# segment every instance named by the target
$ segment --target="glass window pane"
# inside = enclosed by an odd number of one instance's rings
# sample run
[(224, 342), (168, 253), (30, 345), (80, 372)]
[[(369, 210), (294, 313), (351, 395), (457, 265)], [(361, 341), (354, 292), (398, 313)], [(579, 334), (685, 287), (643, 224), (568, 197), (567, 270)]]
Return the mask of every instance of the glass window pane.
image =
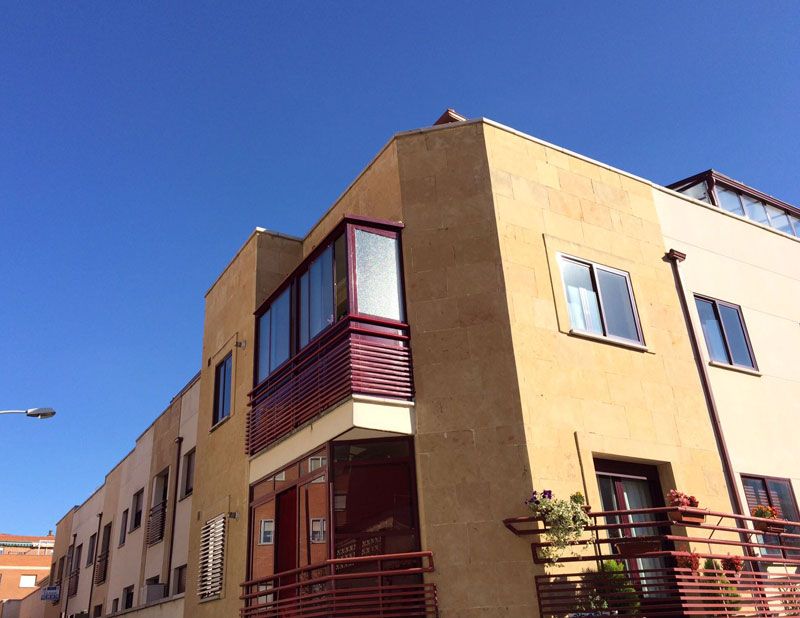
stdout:
[(716, 192), (719, 199), (721, 208), (729, 212), (740, 215), (744, 215), (744, 211), (738, 194), (736, 192), (717, 186), (716, 188)]
[(308, 273), (309, 277), (309, 292), (310, 296), (309, 309), (309, 337), (313, 337), (334, 322), (333, 308), (333, 266), (332, 262), (333, 254), (332, 247), (328, 246), (311, 265)]
[(304, 346), (309, 340), (309, 305), (310, 301), (309, 296), (309, 273), (305, 272), (299, 279), (300, 327), (300, 331), (299, 335), (300, 339), (299, 343), (300, 347)]
[(794, 235), (800, 237), (800, 218), (793, 215), (788, 215), (793, 227)]
[(775, 228), (785, 233), (789, 234), (793, 233), (788, 217), (787, 213), (783, 210), (767, 204), (766, 209), (769, 215), (770, 225)]
[(258, 358), (257, 362), (258, 372), (258, 381), (259, 383), (267, 377), (269, 373), (270, 330), (270, 324), (271, 312), (268, 310), (259, 317), (258, 325), (259, 335)]
[(710, 201), (708, 197), (707, 186), (705, 180), (680, 190), (680, 192), (695, 199), (707, 202)]
[(348, 294), (348, 260), (346, 238), (344, 234), (338, 237), (334, 243), (335, 283), (336, 320), (340, 319), (349, 313)]
[(364, 314), (373, 315), (395, 320), (402, 320), (402, 297), (399, 254), (396, 238), (389, 237), (356, 229), (355, 233), (356, 255), (356, 272), (358, 311)]
[(743, 195), (742, 197), (747, 217), (759, 223), (768, 225), (768, 219), (764, 205), (762, 202), (753, 198)]
[(636, 341), (640, 341), (627, 279), (622, 275), (597, 268), (596, 272), (601, 295), (604, 315), (608, 334), (614, 336)]
[(270, 371), (275, 369), (288, 359), (290, 351), (290, 288), (287, 288), (272, 304), (270, 308), (271, 317), (270, 332)]
[(601, 334), (603, 334), (602, 323), (600, 317), (597, 295), (594, 289), (589, 266), (564, 259), (562, 262), (563, 274), (572, 329)]
[(733, 363), (752, 367), (753, 363), (746, 340), (739, 312), (737, 309), (719, 303), (718, 308), (725, 329), (725, 333), (730, 350), (733, 357)]
[(696, 299), (696, 304), (708, 350), (709, 356), (712, 360), (725, 363), (730, 363), (725, 346), (721, 329), (712, 303), (702, 299)]

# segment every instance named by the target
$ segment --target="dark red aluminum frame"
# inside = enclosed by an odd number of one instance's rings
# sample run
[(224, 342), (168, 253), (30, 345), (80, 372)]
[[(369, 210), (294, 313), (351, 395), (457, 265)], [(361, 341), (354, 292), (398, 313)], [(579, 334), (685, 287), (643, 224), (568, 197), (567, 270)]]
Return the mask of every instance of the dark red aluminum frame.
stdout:
[[(746, 478), (764, 481), (767, 488), (767, 496), (771, 506), (773, 506), (769, 488), (765, 482), (770, 480), (787, 482), (790, 492), (790, 493), (795, 510), (796, 513), (800, 513), (800, 509), (791, 479), (782, 477), (745, 473), (741, 473), (740, 476), (742, 481)], [(793, 547), (792, 549), (788, 550), (795, 554), (800, 554), (800, 542), (798, 542), (798, 546)], [(782, 556), (787, 557), (787, 550), (782, 550)]]
[[(736, 367), (752, 370), (759, 371), (758, 365), (745, 321), (741, 306), (705, 295), (701, 294), (694, 294), (695, 299), (703, 300), (712, 303), (715, 315), (719, 323), (723, 336), (723, 341), (726, 351), (731, 362), (726, 364)], [(736, 310), (739, 316), (740, 322), (742, 326), (744, 337), (753, 366), (742, 365), (734, 362), (728, 341), (728, 336), (717, 305), (722, 305)], [(708, 343), (706, 339), (706, 348), (708, 352)], [(705, 341), (705, 332), (703, 334)], [(721, 362), (713, 359), (716, 362)]]
[[(401, 301), (401, 309), (403, 317), (407, 315), (405, 295), (405, 286), (401, 232), (404, 227), (402, 222), (346, 214), (337, 225), (324, 238), (259, 306), (255, 312), (255, 360), (253, 368), (253, 387), (257, 386), (288, 363), (305, 348), (341, 321), (348, 318), (366, 318), (394, 324), (394, 321), (365, 314), (360, 314), (357, 310), (357, 292), (355, 282), (355, 247), (353, 229), (357, 228), (374, 233), (397, 238), (400, 269)], [(332, 246), (341, 234), (345, 234), (345, 248), (347, 259), (348, 312), (341, 317), (309, 339), (303, 347), (299, 346), (298, 302), (296, 297), (299, 293), (299, 287), (296, 283), (302, 274), (306, 272), (312, 263), (328, 246)], [(287, 288), (290, 288), (290, 348), (289, 357), (280, 365), (266, 374), (264, 380), (258, 381), (258, 350), (260, 338), (260, 317), (269, 309), (271, 305)], [(396, 323), (398, 329), (408, 327), (402, 320)], [(378, 327), (376, 332), (386, 332)], [(333, 265), (335, 275), (335, 261)]]

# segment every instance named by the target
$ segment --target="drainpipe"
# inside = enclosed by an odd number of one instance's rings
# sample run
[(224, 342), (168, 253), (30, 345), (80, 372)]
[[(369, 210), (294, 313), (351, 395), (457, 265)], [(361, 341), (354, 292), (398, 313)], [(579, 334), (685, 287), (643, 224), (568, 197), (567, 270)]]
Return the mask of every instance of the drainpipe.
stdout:
[(689, 336), (696, 364), (701, 381), (716, 441), (721, 457), (728, 490), (734, 510), (737, 515), (744, 515), (744, 510), (737, 490), (734, 472), (727, 446), (721, 426), (718, 410), (713, 393), (707, 368), (700, 353), (698, 336), (691, 319), (679, 266), (680, 262), (686, 260), (686, 254), (671, 248), (666, 254), (665, 259), (671, 263), (673, 274)]
[(98, 543), (101, 541), (100, 536), (102, 523), (103, 513), (101, 512), (97, 514), (98, 520), (98, 525), (95, 537), (95, 542), (92, 572), (87, 612), (90, 616), (92, 612), (92, 605), (93, 591), (95, 584), (95, 575), (97, 564), (97, 558), (99, 546)]
[(178, 435), (174, 441), (177, 446), (177, 451), (175, 465), (175, 481), (173, 495), (171, 519), (170, 532), (170, 539), (168, 557), (166, 580), (166, 591), (165, 598), (171, 596), (171, 585), (172, 565), (174, 545), (174, 538), (178, 498), (180, 482), (180, 467), (183, 437)]

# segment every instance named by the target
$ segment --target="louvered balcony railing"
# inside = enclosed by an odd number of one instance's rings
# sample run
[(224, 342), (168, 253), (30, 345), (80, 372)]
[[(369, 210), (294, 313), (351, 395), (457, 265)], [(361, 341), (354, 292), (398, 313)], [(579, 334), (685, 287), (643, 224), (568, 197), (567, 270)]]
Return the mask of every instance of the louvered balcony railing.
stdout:
[[(535, 577), (540, 618), (564, 618), (598, 616), (676, 617), (691, 616), (720, 617), (769, 617), (800, 616), (800, 523), (741, 516), (698, 509), (666, 507), (634, 510), (590, 513), (593, 524), (585, 530), (583, 538), (561, 553), (558, 562), (563, 567)], [(553, 562), (542, 558), (541, 550), (551, 545), (544, 540), (545, 524), (533, 518), (510, 518), (503, 523), (516, 534), (535, 538), (531, 546), (534, 561), (540, 565)], [(696, 522), (685, 521), (687, 516), (697, 518)], [(769, 530), (755, 530), (768, 525), (773, 527)]]
[(423, 618), (439, 616), (436, 585), (424, 582), (424, 574), (435, 571), (431, 552), (408, 553), (336, 559), (246, 582), (242, 586), (244, 607), (240, 610), (241, 618), (297, 618), (340, 617), (365, 618), (379, 616), (402, 618)]
[(108, 568), (109, 556), (109, 552), (107, 551), (98, 554), (95, 565), (94, 580), (94, 584), (97, 585), (101, 584), (106, 580)]
[(163, 501), (150, 509), (148, 520), (146, 538), (146, 542), (148, 546), (155, 545), (163, 539), (165, 529), (167, 502)]
[(409, 400), (413, 397), (413, 381), (408, 329), (407, 325), (360, 316), (343, 319), (323, 333), (271, 374), (251, 392), (246, 437), (246, 451), (251, 456), (273, 442), (354, 394), (360, 394)]

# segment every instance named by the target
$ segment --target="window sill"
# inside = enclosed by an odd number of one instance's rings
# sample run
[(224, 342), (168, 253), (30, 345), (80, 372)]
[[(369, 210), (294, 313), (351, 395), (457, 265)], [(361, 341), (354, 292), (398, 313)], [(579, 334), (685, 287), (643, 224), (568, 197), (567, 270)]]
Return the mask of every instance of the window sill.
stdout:
[(757, 377), (761, 377), (762, 373), (754, 369), (737, 365), (732, 365), (715, 361), (709, 361), (709, 366), (716, 367), (722, 369), (733, 371)]
[(194, 492), (189, 492), (184, 494), (179, 498), (178, 502), (181, 502), (186, 499), (191, 497), (193, 493)]
[(225, 424), (231, 417), (230, 413), (229, 415), (225, 417), (212, 426), (209, 430), (209, 434), (215, 431), (221, 426)]
[(608, 337), (585, 331), (572, 329), (567, 333), (571, 336), (629, 349), (644, 353), (654, 354), (653, 352), (644, 345), (631, 341), (630, 341)]

